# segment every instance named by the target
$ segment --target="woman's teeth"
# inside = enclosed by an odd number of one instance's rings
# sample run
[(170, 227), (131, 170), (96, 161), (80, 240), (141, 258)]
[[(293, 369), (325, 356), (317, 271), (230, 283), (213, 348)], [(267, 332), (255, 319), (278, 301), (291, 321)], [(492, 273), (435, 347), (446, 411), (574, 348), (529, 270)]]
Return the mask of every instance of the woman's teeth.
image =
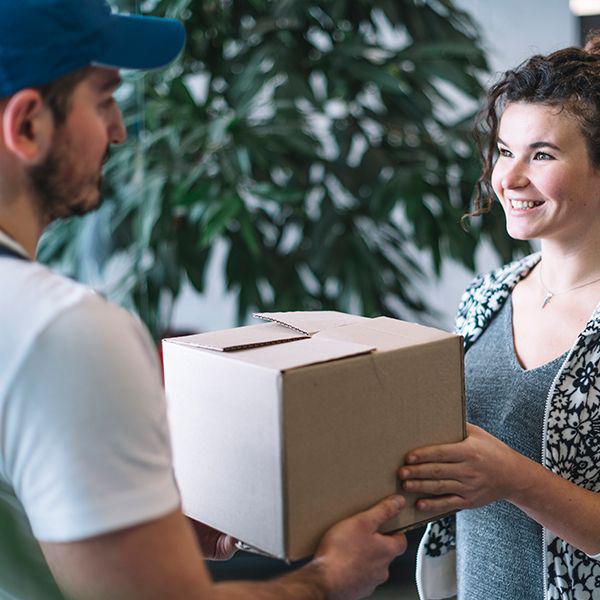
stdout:
[(511, 207), (515, 209), (521, 210), (525, 210), (529, 209), (534, 208), (543, 204), (543, 201), (528, 201), (510, 200)]

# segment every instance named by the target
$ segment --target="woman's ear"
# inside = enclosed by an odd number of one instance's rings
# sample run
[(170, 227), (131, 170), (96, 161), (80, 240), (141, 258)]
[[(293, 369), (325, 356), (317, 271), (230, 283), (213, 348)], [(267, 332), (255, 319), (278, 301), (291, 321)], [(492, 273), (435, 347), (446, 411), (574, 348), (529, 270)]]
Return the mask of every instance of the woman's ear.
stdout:
[(2, 131), (5, 147), (21, 161), (27, 165), (33, 165), (43, 161), (50, 147), (54, 131), (54, 121), (50, 110), (44, 102), (41, 93), (34, 89), (25, 89), (13, 95), (7, 102), (2, 115)]

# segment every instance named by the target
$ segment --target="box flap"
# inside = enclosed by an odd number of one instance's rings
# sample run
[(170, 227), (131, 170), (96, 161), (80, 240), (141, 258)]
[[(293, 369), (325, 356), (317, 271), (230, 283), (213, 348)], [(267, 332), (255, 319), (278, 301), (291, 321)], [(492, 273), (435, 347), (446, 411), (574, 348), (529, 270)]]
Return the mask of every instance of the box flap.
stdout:
[(284, 326), (307, 335), (312, 335), (317, 333), (322, 330), (358, 322), (372, 320), (365, 317), (357, 316), (334, 311), (293, 311), (289, 312), (254, 313), (254, 317), (280, 324)]
[(375, 347), (378, 352), (382, 352), (399, 349), (405, 347), (412, 347), (416, 344), (414, 340), (397, 334), (372, 328), (361, 324), (352, 324), (326, 330), (315, 335), (312, 339), (321, 339), (336, 340), (368, 345)]
[(369, 353), (375, 350), (374, 346), (349, 342), (308, 337), (301, 340), (275, 346), (263, 346), (252, 349), (244, 350), (232, 354), (231, 358), (260, 366), (283, 371), (294, 369)]
[(262, 324), (231, 329), (166, 339), (164, 341), (224, 352), (247, 349), (293, 341), (308, 338), (308, 334), (293, 330), (276, 323), (266, 323)]
[(456, 337), (456, 335), (442, 330), (414, 323), (386, 317), (378, 317), (369, 320), (369, 327), (379, 331), (404, 337), (419, 343), (437, 341)]
[(322, 331), (315, 335), (314, 338), (345, 341), (375, 346), (378, 352), (384, 352), (444, 340), (455, 336), (440, 330), (385, 317), (365, 320), (367, 322), (354, 323)]

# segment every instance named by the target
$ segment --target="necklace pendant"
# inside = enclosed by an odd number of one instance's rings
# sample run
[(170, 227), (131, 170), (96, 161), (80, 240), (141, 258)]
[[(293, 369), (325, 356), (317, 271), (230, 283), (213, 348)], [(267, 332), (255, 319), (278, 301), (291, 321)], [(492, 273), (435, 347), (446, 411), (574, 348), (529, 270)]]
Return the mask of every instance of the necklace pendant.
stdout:
[(541, 309), (545, 308), (548, 303), (550, 302), (553, 297), (554, 294), (548, 291), (544, 300)]

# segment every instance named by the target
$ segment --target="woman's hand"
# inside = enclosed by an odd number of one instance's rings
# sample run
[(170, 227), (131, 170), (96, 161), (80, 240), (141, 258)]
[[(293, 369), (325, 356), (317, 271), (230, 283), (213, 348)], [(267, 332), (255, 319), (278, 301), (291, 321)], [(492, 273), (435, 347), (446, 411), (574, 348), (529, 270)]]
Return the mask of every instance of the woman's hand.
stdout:
[(400, 468), (398, 472), (404, 491), (435, 496), (417, 501), (416, 506), (418, 510), (429, 512), (443, 512), (478, 507), (502, 498), (509, 499), (517, 488), (520, 476), (526, 467), (525, 463), (527, 459), (496, 438), (477, 426), (467, 424), (467, 438), (461, 442), (420, 448), (410, 452), (406, 458), (406, 465)]
[(418, 510), (439, 514), (469, 508), (475, 508), (503, 498), (516, 506), (538, 523), (581, 551), (591, 555), (600, 554), (600, 494), (585, 489), (559, 476), (540, 464), (520, 454), (481, 428), (467, 424), (467, 438), (462, 442), (419, 448), (408, 453), (405, 466), (399, 469), (398, 474), (405, 490), (430, 496), (418, 500), (416, 504)]

